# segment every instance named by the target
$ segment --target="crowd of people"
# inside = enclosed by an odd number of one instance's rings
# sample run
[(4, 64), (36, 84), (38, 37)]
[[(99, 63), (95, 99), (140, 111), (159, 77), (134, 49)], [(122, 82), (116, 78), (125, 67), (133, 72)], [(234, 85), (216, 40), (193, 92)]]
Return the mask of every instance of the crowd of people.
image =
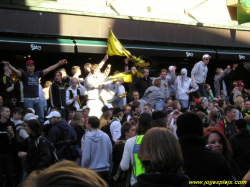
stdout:
[[(204, 54), (201, 61), (196, 63), (191, 72), (191, 77), (188, 77), (188, 70), (184, 68), (177, 73), (177, 66), (170, 66), (166, 69), (162, 69), (159, 77), (149, 77), (149, 68), (143, 68), (139, 70), (134, 66), (129, 70), (129, 59), (124, 59), (126, 74), (131, 74), (132, 80), (127, 91), (123, 85), (124, 79), (118, 70), (110, 77), (111, 65), (107, 65), (105, 71), (101, 71), (108, 59), (108, 55), (98, 64), (87, 63), (83, 66), (86, 76), (81, 78), (81, 67), (73, 65), (71, 72), (73, 76), (69, 77), (65, 69), (60, 67), (67, 63), (66, 58), (46, 69), (35, 71), (35, 62), (31, 60), (26, 61), (26, 71), (13, 67), (8, 61), (3, 61), (4, 67), (4, 75), (0, 77), (0, 186), (12, 187), (17, 186), (45, 187), (78, 186), (119, 187), (123, 186), (144, 187), (159, 186), (163, 187), (174, 186), (204, 186), (206, 181), (213, 182), (224, 181), (223, 185), (246, 186), (250, 185), (250, 91), (244, 87), (244, 83), (233, 79), (238, 64), (229, 65), (225, 69), (217, 68), (214, 80), (214, 93), (211, 87), (206, 81), (208, 71), (208, 65), (211, 58), (208, 54)], [(54, 81), (45, 81), (44, 88), (40, 85), (40, 78), (54, 70)], [(19, 77), (18, 81), (13, 82), (12, 73)], [(249, 181), (245, 183), (240, 181)]]

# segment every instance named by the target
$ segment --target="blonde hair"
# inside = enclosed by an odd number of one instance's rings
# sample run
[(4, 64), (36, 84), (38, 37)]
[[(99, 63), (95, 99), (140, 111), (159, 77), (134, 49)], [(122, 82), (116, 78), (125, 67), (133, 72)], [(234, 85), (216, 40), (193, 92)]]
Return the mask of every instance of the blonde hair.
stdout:
[(238, 97), (236, 98), (234, 104), (235, 102), (235, 107), (241, 106), (239, 105), (245, 102), (244, 101), (242, 97)]
[(91, 70), (91, 65), (92, 67), (91, 63), (87, 63), (84, 65), (84, 69), (87, 73), (88, 72), (87, 68), (90, 68)]
[(221, 73), (219, 72), (224, 70), (220, 68), (219, 68), (217, 68), (215, 72), (218, 74), (219, 73)]
[(84, 126), (83, 119), (83, 115), (81, 113), (77, 112), (74, 116), (71, 122), (71, 125), (73, 125), (77, 124), (82, 126), (83, 128)]
[(49, 87), (52, 83), (51, 81), (46, 81), (44, 85), (45, 88)]
[[(35, 178), (34, 183), (29, 185), (29, 187), (39, 187), (50, 186), (57, 187), (66, 186), (91, 187), (108, 187), (108, 186), (104, 180), (96, 173), (90, 170), (85, 168), (81, 168), (74, 163), (73, 162), (69, 163), (71, 161), (64, 161), (57, 163), (46, 169), (42, 172)], [(71, 166), (66, 166), (69, 164)]]

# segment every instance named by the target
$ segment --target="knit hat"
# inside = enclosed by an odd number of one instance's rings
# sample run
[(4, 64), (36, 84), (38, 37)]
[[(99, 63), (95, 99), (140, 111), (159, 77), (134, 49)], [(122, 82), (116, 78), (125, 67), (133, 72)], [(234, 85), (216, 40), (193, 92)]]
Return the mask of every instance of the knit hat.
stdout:
[(152, 114), (152, 120), (155, 120), (160, 119), (166, 117), (167, 117), (168, 112), (165, 110), (157, 110), (159, 111), (154, 111)]
[(177, 118), (177, 129), (176, 131), (177, 135), (179, 138), (185, 135), (189, 134), (194, 133), (201, 137), (203, 137), (203, 123), (201, 119), (197, 114), (189, 112), (187, 112), (181, 115)]
[(152, 118), (150, 114), (148, 113), (142, 113), (140, 116), (139, 120), (139, 124), (151, 123)]

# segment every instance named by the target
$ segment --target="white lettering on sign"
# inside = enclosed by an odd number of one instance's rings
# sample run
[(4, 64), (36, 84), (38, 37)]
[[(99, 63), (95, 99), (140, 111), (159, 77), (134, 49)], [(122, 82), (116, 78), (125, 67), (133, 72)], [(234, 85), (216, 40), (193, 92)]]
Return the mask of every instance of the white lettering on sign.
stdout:
[(239, 55), (239, 58), (240, 60), (243, 59), (245, 60), (245, 56), (243, 55)]
[(193, 57), (193, 53), (186, 52), (187, 57)]
[(41, 50), (42, 48), (43, 47), (33, 44), (30, 45), (30, 46), (32, 50)]

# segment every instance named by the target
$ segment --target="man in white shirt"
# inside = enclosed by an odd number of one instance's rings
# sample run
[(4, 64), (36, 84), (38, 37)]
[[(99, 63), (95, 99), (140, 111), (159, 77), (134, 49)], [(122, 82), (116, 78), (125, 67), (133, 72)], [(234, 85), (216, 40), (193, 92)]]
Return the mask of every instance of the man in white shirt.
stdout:
[(80, 100), (80, 96), (82, 96), (87, 95), (87, 91), (84, 86), (82, 86), (79, 82), (77, 78), (73, 77), (71, 80), (72, 86), (68, 88), (68, 90), (66, 92), (66, 105), (69, 106), (75, 106), (78, 111), (82, 106), (80, 105), (82, 105)]

